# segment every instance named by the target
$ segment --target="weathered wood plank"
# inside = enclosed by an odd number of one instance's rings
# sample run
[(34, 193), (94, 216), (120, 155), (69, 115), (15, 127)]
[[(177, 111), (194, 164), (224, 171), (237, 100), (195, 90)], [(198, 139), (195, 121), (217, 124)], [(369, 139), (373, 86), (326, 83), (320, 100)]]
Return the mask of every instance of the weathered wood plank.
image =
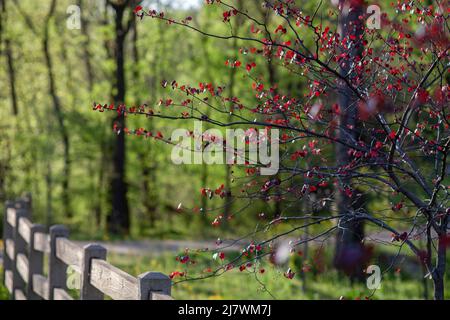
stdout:
[(6, 270), (4, 274), (5, 278), (5, 286), (12, 295), (13, 276), (13, 272), (10, 270)]
[(50, 242), (49, 265), (48, 276), (49, 296), (48, 300), (54, 300), (54, 288), (67, 289), (67, 266), (57, 255), (57, 240), (61, 238), (67, 238), (69, 234), (68, 230), (65, 226), (59, 225), (55, 225), (50, 228), (49, 232), (50, 234)]
[(26, 254), (27, 250), (27, 244), (26, 242), (19, 233), (19, 221), (24, 218), (29, 218), (29, 212), (22, 208), (23, 202), (19, 201), (16, 204), (16, 212), (15, 216), (16, 220), (15, 227), (13, 232), (14, 246), (14, 258), (12, 267), (13, 275), (13, 293), (17, 288), (23, 292), (26, 288), (26, 282), (23, 278), (23, 276), (19, 271), (17, 262), (19, 254)]
[(47, 278), (42, 275), (33, 275), (33, 291), (37, 294), (44, 299), (48, 300), (49, 294), (49, 287)]
[(10, 226), (15, 227), (16, 223), (16, 209), (14, 208), (8, 208), (6, 212), (7, 216), (7, 222), (8, 222)]
[(90, 281), (92, 285), (113, 299), (118, 300), (137, 300), (139, 293), (138, 279), (134, 277), (103, 260), (95, 259), (91, 259), (91, 268)]
[(7, 251), (8, 247), (7, 246), (7, 242), (8, 240), (12, 240), (13, 236), (13, 229), (7, 221), (8, 215), (7, 213), (10, 208), (13, 208), (14, 204), (12, 201), (6, 201), (5, 206), (3, 217), (3, 252), (3, 266), (2, 271), (3, 279), (5, 279), (5, 272), (8, 270), (12, 270), (12, 260), (9, 256), (8, 252)]
[[(30, 221), (29, 204), (21, 200), (14, 202), (6, 202), (4, 220), (4, 230), (9, 231), (4, 233), (4, 261), (10, 261), (10, 268), (3, 268), (5, 285), (14, 298), (18, 300), (36, 299), (73, 300), (66, 289), (67, 279), (66, 268), (70, 266), (81, 274), (81, 297), (85, 299), (102, 299), (104, 293), (116, 300), (134, 300), (138, 299), (173, 300), (170, 294), (171, 286), (171, 281), (166, 275), (156, 272), (148, 272), (136, 278), (105, 261), (106, 251), (103, 247), (91, 244), (82, 248), (67, 239), (69, 230), (63, 226), (53, 226), (47, 235), (44, 226), (34, 224)], [(49, 253), (49, 278), (43, 277), (43, 253)]]
[(54, 290), (54, 300), (74, 300), (64, 289), (56, 288)]
[(48, 253), (50, 252), (49, 237), (49, 235), (45, 233), (40, 232), (36, 232), (34, 236), (34, 249), (41, 252)]
[(16, 289), (14, 292), (15, 301), (16, 300), (27, 300), (27, 299), (23, 291), (19, 289)]
[(81, 281), (80, 296), (81, 300), (103, 300), (104, 296), (103, 292), (102, 292), (92, 285), (90, 281), (91, 273), (91, 263), (93, 259), (97, 259), (104, 260), (106, 259), (107, 252), (105, 248), (99, 245), (95, 244), (89, 244), (83, 247), (83, 258), (80, 275), (81, 275)]
[(41, 300), (42, 298), (34, 292), (33, 287), (33, 281), (32, 277), (36, 274), (43, 274), (44, 253), (39, 251), (35, 249), (35, 239), (36, 239), (35, 235), (39, 232), (44, 233), (46, 228), (42, 225), (37, 224), (33, 224), (30, 229), (30, 242), (28, 246), (28, 256), (29, 268), (28, 277), (27, 296), (29, 300)]
[(19, 221), (18, 231), (19, 233), (26, 242), (27, 244), (30, 243), (30, 232), (32, 224), (28, 218), (20, 218)]
[(139, 290), (138, 296), (138, 300), (146, 300), (153, 299), (152, 293), (170, 296), (171, 292), (171, 279), (166, 275), (159, 272), (147, 272), (138, 276)]
[(11, 239), (7, 239), (5, 243), (7, 256), (12, 260), (14, 260), (14, 252), (15, 254), (14, 241)]
[(16, 266), (20, 276), (21, 276), (25, 283), (28, 283), (29, 263), (27, 257), (23, 254), (18, 254), (17, 257)]
[(82, 260), (83, 252), (82, 248), (78, 246), (66, 238), (62, 237), (56, 238), (56, 256), (67, 265), (79, 267), (77, 268), (80, 269)]
[(151, 295), (151, 300), (174, 300), (171, 296), (166, 294), (154, 292), (152, 292)]

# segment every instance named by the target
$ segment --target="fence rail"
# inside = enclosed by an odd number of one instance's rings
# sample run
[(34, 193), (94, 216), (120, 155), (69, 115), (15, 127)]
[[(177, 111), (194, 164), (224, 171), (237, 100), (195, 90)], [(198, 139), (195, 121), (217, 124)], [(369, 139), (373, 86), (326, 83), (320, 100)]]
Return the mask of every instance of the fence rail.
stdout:
[[(6, 202), (3, 224), (3, 280), (13, 300), (74, 300), (67, 290), (74, 288), (68, 282), (68, 276), (67, 272), (69, 265), (79, 276), (78, 287), (80, 300), (103, 300), (105, 295), (116, 300), (171, 300), (171, 281), (168, 276), (158, 272), (147, 272), (135, 277), (106, 262), (107, 249), (97, 244), (89, 244), (83, 247), (77, 245), (68, 239), (69, 231), (65, 226), (57, 225), (50, 227), (48, 234), (44, 225), (34, 224), (31, 220), (31, 198), (27, 197), (13, 202)], [(47, 268), (43, 268), (45, 260), (48, 264)], [(44, 276), (44, 269), (49, 271)]]

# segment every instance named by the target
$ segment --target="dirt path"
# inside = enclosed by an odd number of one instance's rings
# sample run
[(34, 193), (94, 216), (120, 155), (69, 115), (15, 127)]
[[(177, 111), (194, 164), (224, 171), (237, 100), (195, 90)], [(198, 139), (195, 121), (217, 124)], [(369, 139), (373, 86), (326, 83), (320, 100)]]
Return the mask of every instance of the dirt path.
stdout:
[[(120, 254), (143, 255), (158, 255), (167, 252), (182, 252), (185, 248), (194, 249), (206, 249), (213, 250), (219, 248), (216, 244), (216, 240), (146, 240), (138, 240), (134, 241), (94, 241), (104, 247), (109, 251)], [(391, 242), (391, 235), (388, 233), (383, 232), (383, 233), (372, 234), (366, 238), (368, 242), (376, 243)], [(243, 241), (236, 243), (230, 240), (223, 242), (220, 246), (221, 250), (226, 251), (231, 251), (242, 250), (242, 247), (247, 243)], [(81, 246), (93, 242), (85, 241), (74, 241)], [(335, 239), (332, 238), (326, 241), (332, 241)], [(323, 240), (317, 240), (317, 242), (321, 242)]]
[[(203, 241), (181, 240), (142, 240), (138, 241), (115, 241), (111, 242), (101, 241), (96, 241), (95, 243), (102, 245), (109, 251), (120, 254), (143, 255), (158, 255), (167, 252), (182, 252), (185, 248), (194, 249), (206, 249), (213, 250), (217, 248), (217, 246), (214, 240), (209, 241), (205, 240)], [(225, 242), (219, 247), (223, 247), (223, 251), (239, 250), (243, 248), (237, 244), (232, 245), (231, 242)], [(93, 242), (85, 241), (75, 241), (78, 245), (82, 246)]]
[[(140, 256), (157, 256), (166, 253), (181, 253), (185, 248), (194, 249), (205, 249), (214, 250), (220, 248), (221, 251), (240, 251), (248, 243), (244, 242), (225, 241), (218, 247), (215, 240), (204, 240), (200, 241), (188, 240), (145, 240), (127, 241), (94, 241), (103, 246), (110, 252), (117, 254)], [(405, 268), (415, 274), (419, 271), (416, 262), (403, 254), (394, 259)], [(366, 238), (366, 243), (385, 243), (391, 241), (391, 234), (383, 232), (382, 233), (372, 234)], [(93, 241), (73, 241), (80, 246), (95, 242)], [(394, 256), (389, 254), (383, 259), (391, 260)], [(0, 252), (0, 265), (2, 265), (2, 252)], [(331, 244), (335, 239), (331, 238), (327, 240)], [(317, 240), (317, 243), (321, 243), (324, 240)]]
[[(207, 249), (212, 250), (220, 248), (224, 251), (231, 251), (242, 250), (242, 247), (245, 246), (246, 242), (234, 242), (230, 240), (224, 242), (218, 247), (216, 244), (216, 240), (140, 240), (131, 241), (124, 240), (120, 241), (73, 241), (81, 246), (94, 242), (104, 246), (107, 250), (118, 254), (139, 255), (159, 255), (166, 252), (182, 252), (185, 248), (194, 249)], [(383, 232), (381, 233), (373, 234), (365, 238), (368, 243), (377, 243), (390, 242), (391, 236), (389, 233)], [(2, 254), (0, 251), (0, 262), (2, 258)], [(335, 239), (331, 238), (329, 241), (333, 241)], [(323, 240), (318, 240), (316, 241), (320, 242)]]

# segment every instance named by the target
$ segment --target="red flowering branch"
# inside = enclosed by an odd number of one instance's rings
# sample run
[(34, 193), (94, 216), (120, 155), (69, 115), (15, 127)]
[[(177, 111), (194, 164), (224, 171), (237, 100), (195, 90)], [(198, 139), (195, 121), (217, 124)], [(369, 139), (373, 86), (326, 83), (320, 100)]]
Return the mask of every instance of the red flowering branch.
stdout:
[[(336, 9), (327, 11), (321, 3), (309, 14), (297, 7), (294, 1), (263, 1), (265, 11), (276, 14), (276, 22), (272, 25), (262, 22), (247, 10), (237, 8), (225, 2), (208, 0), (206, 5), (217, 5), (224, 9), (218, 23), (229, 23), (234, 19), (244, 19), (248, 29), (239, 33), (215, 34), (195, 26), (193, 17), (178, 20), (167, 17), (165, 13), (137, 6), (135, 13), (140, 18), (152, 18), (171, 26), (181, 27), (206, 37), (222, 40), (238, 39), (244, 45), (239, 51), (243, 59), (227, 59), (224, 65), (243, 73), (242, 87), (252, 93), (254, 99), (226, 95), (225, 87), (203, 82), (196, 86), (162, 80), (162, 86), (174, 90), (170, 98), (161, 99), (157, 106), (149, 107), (145, 105), (138, 107), (95, 105), (93, 109), (178, 121), (196, 120), (223, 128), (236, 127), (280, 130), (280, 170), (276, 177), (260, 177), (258, 166), (246, 161), (245, 176), (239, 178), (240, 190), (231, 190), (231, 197), (224, 195), (224, 188), (201, 188), (202, 196), (210, 198), (219, 196), (227, 201), (243, 200), (287, 203), (286, 208), (298, 208), (294, 212), (271, 218), (267, 223), (259, 223), (256, 230), (232, 243), (245, 244), (241, 253), (229, 261), (222, 245), (212, 251), (219, 266), (198, 277), (179, 271), (172, 276), (183, 281), (215, 276), (235, 268), (260, 274), (262, 269), (257, 264), (264, 257), (275, 264), (284, 240), (289, 239), (289, 254), (293, 254), (301, 243), (313, 241), (326, 241), (331, 234), (365, 222), (392, 234), (392, 245), (408, 246), (426, 268), (434, 281), (436, 298), (441, 298), (448, 236), (450, 188), (448, 182), (448, 155), (450, 148), (449, 86), (445, 79), (449, 76), (448, 53), (450, 47), (447, 9), (439, 1), (428, 7), (407, 1), (399, 1), (389, 10), (398, 12), (389, 16), (388, 9), (380, 16), (381, 30), (370, 29), (364, 24), (367, 18), (362, 1), (340, 1)], [(267, 84), (259, 58), (269, 61), (302, 82), (302, 89), (293, 93), (276, 84)], [(369, 209), (365, 204), (371, 196), (391, 202), (384, 209)], [(213, 226), (219, 226), (224, 219), (219, 208), (211, 208)], [(119, 128), (130, 134), (145, 136), (149, 134), (145, 129)], [(299, 202), (309, 203), (316, 209), (298, 213)], [(366, 263), (370, 250), (361, 246), (360, 257)], [(288, 269), (284, 274), (290, 280), (301, 270)], [(276, 227), (292, 223), (289, 231), (277, 232)], [(347, 18), (346, 33), (335, 27)], [(427, 246), (422, 249), (416, 240), (426, 238)], [(155, 139), (174, 144), (161, 133)], [(180, 261), (186, 266), (193, 261), (185, 256)], [(313, 226), (317, 232), (305, 235), (305, 230)], [(231, 218), (246, 211), (246, 207), (239, 210)], [(268, 219), (262, 212), (258, 219)], [(223, 140), (212, 141), (223, 146)], [(272, 236), (264, 236), (268, 229)], [(422, 26), (415, 31), (415, 24)], [(349, 270), (355, 266), (345, 266)]]

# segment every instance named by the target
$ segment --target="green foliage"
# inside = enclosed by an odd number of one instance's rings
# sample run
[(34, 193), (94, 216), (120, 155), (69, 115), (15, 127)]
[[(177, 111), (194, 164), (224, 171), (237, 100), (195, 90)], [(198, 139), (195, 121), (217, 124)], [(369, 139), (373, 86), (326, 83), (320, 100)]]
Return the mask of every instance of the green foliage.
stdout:
[(2, 273), (2, 275), (0, 275), (0, 281), (1, 279), (0, 288), (0, 300), (8, 300), (9, 298), (9, 294), (6, 288), (3, 284), (4, 283), (3, 278), (3, 270), (0, 266), (0, 270)]
[[(87, 23), (87, 36), (80, 30), (66, 29), (66, 7), (73, 2), (68, 0), (57, 1), (56, 13), (50, 24), (51, 56), (53, 60), (57, 94), (60, 100), (70, 143), (70, 207), (73, 217), (63, 216), (62, 183), (64, 179), (63, 148), (49, 92), (49, 80), (42, 49), (42, 34), (49, 1), (20, 0), (20, 8), (11, 1), (7, 2), (8, 22), (1, 35), (11, 40), (19, 108), (19, 116), (11, 114), (11, 98), (8, 84), (8, 70), (4, 54), (0, 58), (0, 135), (0, 200), (13, 199), (26, 190), (33, 193), (33, 221), (47, 224), (63, 223), (69, 226), (73, 238), (88, 240), (116, 240), (105, 232), (106, 217), (111, 210), (109, 181), (112, 174), (112, 151), (113, 145), (112, 116), (92, 112), (92, 103), (112, 101), (115, 63), (111, 55), (114, 50), (114, 27), (112, 10), (103, 8), (103, 1), (83, 1), (82, 15)], [(201, 188), (217, 188), (225, 181), (226, 166), (176, 166), (170, 161), (171, 146), (149, 139), (126, 136), (126, 178), (132, 225), (130, 239), (165, 239), (234, 238), (255, 229), (255, 220), (260, 226), (274, 218), (275, 210), (274, 201), (251, 201), (235, 198), (232, 207), (233, 218), (226, 227), (211, 228), (211, 223), (218, 215), (223, 214), (224, 200), (217, 197), (205, 202), (200, 193)], [(126, 104), (156, 106), (159, 100), (169, 99), (174, 92), (162, 88), (161, 81), (196, 85), (200, 82), (212, 82), (231, 91), (231, 72), (225, 61), (243, 59), (237, 52), (249, 44), (239, 41), (206, 38), (182, 28), (170, 27), (157, 19), (145, 19), (137, 23), (137, 43), (132, 43), (133, 29), (126, 37), (125, 62), (127, 88)], [(351, 284), (343, 277), (331, 270), (331, 252), (325, 252), (327, 272), (321, 271), (313, 261), (314, 251), (307, 260), (299, 256), (292, 257), (289, 266), (298, 273), (291, 282), (283, 276), (284, 270), (266, 266), (267, 272), (257, 277), (276, 298), (328, 299), (364, 297), (370, 295), (362, 284)], [(223, 276), (202, 281), (193, 281), (176, 284), (174, 291), (175, 298), (258, 299), (271, 298), (254, 275), (232, 270)], [(201, 9), (190, 12), (171, 10), (175, 17), (193, 16), (192, 25), (215, 34), (226, 34), (230, 29), (249, 30), (251, 22), (221, 23), (222, 9), (211, 5), (207, 10)], [(383, 288), (374, 295), (375, 299), (422, 298), (422, 285), (416, 276), (390, 272), (383, 283)], [(308, 90), (305, 77), (282, 67), (280, 61), (269, 62), (257, 57), (256, 73), (267, 74), (272, 66), (278, 90), (290, 95), (302, 96)], [(172, 256), (164, 254), (155, 258), (114, 256), (113, 260), (133, 274), (153, 269), (168, 273), (178, 268)], [(165, 119), (152, 119), (130, 116), (126, 126), (169, 134), (173, 128), (181, 126), (192, 129), (192, 122), (181, 123)], [(245, 77), (245, 72), (236, 72), (232, 92), (248, 105), (256, 103), (251, 81)], [(368, 211), (384, 212), (403, 199), (397, 195), (386, 197), (376, 195), (366, 200)], [(283, 202), (283, 215), (295, 214), (304, 209), (300, 199)], [(265, 237), (290, 230), (296, 223), (272, 226), (265, 231)], [(416, 216), (416, 209), (406, 205), (397, 215), (406, 219)], [(263, 20), (264, 14), (257, 5), (246, 1), (250, 10)], [(302, 267), (311, 263), (312, 269), (304, 274), (308, 289), (303, 293)], [(269, 27), (275, 29), (282, 19), (274, 15), (267, 18)], [(90, 87), (87, 77), (87, 61), (91, 64), (94, 80)], [(323, 158), (334, 163), (334, 152), (325, 149)], [(312, 1), (301, 5), (305, 11), (312, 11), (316, 4)], [(210, 257), (198, 262), (198, 269), (212, 262)], [(36, 34), (30, 28), (23, 13), (31, 18)], [(320, 16), (321, 21), (334, 23), (334, 17)], [(232, 183), (233, 194), (240, 194), (238, 183)], [(236, 177), (244, 176), (240, 168), (233, 168)], [(7, 297), (5, 289), (0, 285), (0, 299)], [(310, 231), (314, 232), (331, 225), (324, 223)], [(386, 250), (395, 254), (399, 247), (387, 246)], [(329, 4), (324, 3), (320, 14), (327, 13)], [(318, 160), (304, 165), (310, 167), (320, 164)], [(360, 184), (361, 191), (375, 186)], [(315, 214), (319, 215), (332, 209), (326, 207)], [(226, 120), (229, 114), (225, 113), (217, 120)], [(313, 39), (306, 39), (305, 46), (311, 45)], [(385, 187), (380, 187), (380, 193), (390, 191)], [(134, 56), (134, 48), (138, 51), (138, 62)], [(4, 40), (0, 45), (3, 54), (5, 46)], [(193, 274), (203, 272), (194, 267)], [(295, 151), (296, 144), (288, 147)], [(369, 228), (367, 232), (380, 232)], [(304, 180), (302, 176), (291, 179)], [(164, 107), (154, 108), (160, 112)], [(266, 218), (259, 219), (262, 212)]]

